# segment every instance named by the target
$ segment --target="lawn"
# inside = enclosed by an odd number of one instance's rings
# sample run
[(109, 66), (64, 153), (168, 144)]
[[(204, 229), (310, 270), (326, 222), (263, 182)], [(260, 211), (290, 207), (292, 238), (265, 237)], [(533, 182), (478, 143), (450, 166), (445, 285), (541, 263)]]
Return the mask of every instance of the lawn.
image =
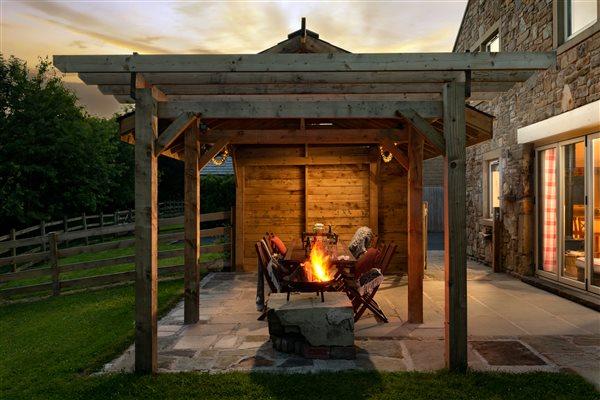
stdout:
[[(194, 373), (163, 374), (155, 376), (144, 376), (133, 374), (90, 375), (132, 343), (134, 332), (134, 286), (121, 286), (92, 291), (80, 292), (40, 301), (0, 305), (0, 399), (192, 399), (253, 399), (262, 398), (285, 399), (534, 399), (600, 399), (600, 393), (578, 376), (571, 374), (532, 373), (515, 375), (498, 373), (469, 373), (463, 376), (444, 373), (400, 373), (352, 372), (297, 375), (256, 373), (237, 373), (214, 375)], [(163, 314), (182, 296), (182, 280), (159, 282), (159, 309)]]

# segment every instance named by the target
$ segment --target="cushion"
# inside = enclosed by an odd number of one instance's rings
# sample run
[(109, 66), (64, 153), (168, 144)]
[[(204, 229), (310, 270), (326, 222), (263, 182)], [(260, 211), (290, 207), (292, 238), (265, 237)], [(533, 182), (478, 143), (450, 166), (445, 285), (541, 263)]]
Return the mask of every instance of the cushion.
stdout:
[(377, 258), (380, 254), (380, 251), (374, 248), (369, 248), (358, 260), (356, 265), (355, 272), (355, 278), (358, 279), (366, 272), (375, 266), (375, 262)]
[(271, 244), (275, 251), (280, 254), (284, 256), (286, 255), (287, 251), (287, 249), (285, 245), (281, 239), (277, 236), (273, 236), (271, 239)]

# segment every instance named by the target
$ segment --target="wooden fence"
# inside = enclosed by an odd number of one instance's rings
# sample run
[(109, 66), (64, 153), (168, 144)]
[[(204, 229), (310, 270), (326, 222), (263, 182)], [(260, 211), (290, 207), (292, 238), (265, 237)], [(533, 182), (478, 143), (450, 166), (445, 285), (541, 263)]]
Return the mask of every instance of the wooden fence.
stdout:
[[(53, 232), (69, 232), (134, 222), (135, 218), (135, 214), (132, 209), (116, 211), (112, 213), (102, 213), (95, 215), (86, 215), (84, 212), (81, 216), (65, 218), (59, 221), (41, 221), (39, 224), (19, 230), (11, 229), (9, 233), (0, 236), (0, 243), (21, 239), (35, 237), (43, 237)], [(159, 217), (169, 218), (183, 215), (183, 201), (168, 201), (159, 203)], [(17, 249), (4, 247), (0, 249), (0, 255), (5, 255), (8, 251), (12, 257), (17, 255)], [(34, 252), (40, 250), (35, 248), (33, 249), (27, 249), (23, 252)], [(87, 244), (88, 239), (84, 238)], [(47, 247), (41, 250), (45, 251)], [(45, 241), (47, 246), (48, 240)]]
[[(75, 255), (130, 247), (134, 246), (135, 239), (130, 237), (122, 240), (115, 240), (88, 245), (69, 247), (68, 243), (118, 235), (134, 235), (135, 223), (122, 223), (109, 226), (99, 226), (71, 232), (67, 231), (51, 232), (41, 236), (8, 240), (0, 243), (0, 252), (9, 250), (13, 253), (18, 253), (19, 248), (37, 246), (41, 251), (30, 253), (23, 253), (0, 258), (0, 267), (13, 264), (13, 271), (0, 275), (0, 298), (20, 294), (44, 291), (51, 291), (53, 295), (58, 295), (62, 289), (85, 286), (90, 286), (135, 280), (135, 270), (67, 280), (61, 278), (62, 273), (85, 270), (135, 262), (135, 255), (130, 255), (107, 259), (60, 265), (61, 258)], [(227, 252), (231, 253), (231, 228), (232, 224), (230, 211), (201, 215), (201, 222), (222, 222), (228, 226), (201, 230), (201, 238), (223, 238), (222, 243), (201, 246), (201, 254), (220, 252)], [(44, 276), (51, 278), (50, 282), (20, 287), (1, 288), (7, 282)], [(201, 263), (201, 270), (218, 269), (232, 266), (231, 260), (220, 260)], [(183, 231), (159, 234), (159, 243), (166, 243), (183, 240)], [(159, 218), (159, 227), (183, 224), (183, 217)], [(183, 264), (161, 267), (158, 271), (159, 275), (170, 274), (183, 271)], [(183, 256), (183, 249), (159, 251), (158, 255), (159, 259)], [(17, 266), (25, 264), (44, 265), (41, 267), (18, 270)]]

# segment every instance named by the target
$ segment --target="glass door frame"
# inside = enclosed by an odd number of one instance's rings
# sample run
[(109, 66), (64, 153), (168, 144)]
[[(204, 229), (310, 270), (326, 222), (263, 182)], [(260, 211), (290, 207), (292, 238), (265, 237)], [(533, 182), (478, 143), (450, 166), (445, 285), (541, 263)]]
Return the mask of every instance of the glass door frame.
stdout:
[[(584, 290), (586, 289), (586, 279), (582, 282), (570, 277), (564, 276), (563, 272), (565, 268), (565, 236), (566, 231), (565, 226), (566, 208), (564, 203), (566, 198), (565, 187), (565, 165), (564, 148), (569, 145), (579, 143), (584, 143), (584, 155), (585, 159), (584, 166), (584, 198), (586, 198), (588, 193), (587, 173), (588, 162), (587, 141), (585, 135), (569, 140), (558, 142), (558, 155), (557, 159), (558, 163), (557, 175), (557, 234), (558, 268), (557, 272), (558, 276), (558, 281)], [(584, 238), (584, 247), (586, 259), (591, 242), (588, 241), (587, 228)], [(584, 217), (586, 220), (583, 225), (587, 227), (587, 206), (584, 202)]]
[(594, 195), (594, 162), (593, 141), (596, 139), (600, 140), (600, 132), (599, 132), (586, 136), (587, 141), (586, 168), (589, 172), (586, 178), (586, 193), (587, 199), (585, 219), (586, 229), (585, 235), (586, 241), (589, 244), (586, 249), (586, 258), (585, 277), (587, 289), (590, 292), (600, 294), (600, 281), (597, 286), (592, 285), (594, 246), (594, 206), (595, 202)]

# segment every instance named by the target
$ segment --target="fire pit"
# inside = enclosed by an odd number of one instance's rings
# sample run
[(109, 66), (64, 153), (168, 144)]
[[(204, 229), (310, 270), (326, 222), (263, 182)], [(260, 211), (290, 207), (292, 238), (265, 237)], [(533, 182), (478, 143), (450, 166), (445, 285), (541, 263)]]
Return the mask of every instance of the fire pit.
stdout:
[(328, 290), (331, 286), (332, 280), (320, 282), (318, 281), (314, 282), (291, 282), (288, 284), (287, 297), (287, 301), (290, 301), (290, 292), (298, 292), (315, 293), (320, 294), (321, 298), (321, 302), (324, 302), (324, 292)]
[(308, 260), (301, 264), (298, 270), (293, 274), (292, 278), (288, 284), (287, 295), (287, 301), (289, 301), (291, 292), (298, 292), (315, 293), (320, 294), (321, 302), (324, 302), (324, 292), (328, 290), (332, 285), (337, 269), (331, 265), (331, 259), (332, 255), (327, 251), (326, 245), (321, 238), (316, 237), (310, 246), (310, 254)]

